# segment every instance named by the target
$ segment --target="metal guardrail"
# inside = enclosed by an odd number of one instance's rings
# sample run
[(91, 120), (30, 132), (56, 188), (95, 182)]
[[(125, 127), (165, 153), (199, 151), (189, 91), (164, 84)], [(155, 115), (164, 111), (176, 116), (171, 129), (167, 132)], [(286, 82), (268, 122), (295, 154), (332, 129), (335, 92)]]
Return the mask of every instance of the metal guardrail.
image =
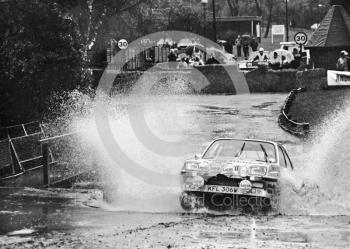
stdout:
[(50, 185), (49, 173), (50, 157), (50, 145), (51, 143), (60, 139), (61, 139), (79, 134), (79, 132), (72, 132), (74, 133), (69, 133), (53, 137), (43, 139), (39, 140), (39, 144), (40, 142), (42, 147), (43, 167), (43, 184), (45, 187), (49, 187)]

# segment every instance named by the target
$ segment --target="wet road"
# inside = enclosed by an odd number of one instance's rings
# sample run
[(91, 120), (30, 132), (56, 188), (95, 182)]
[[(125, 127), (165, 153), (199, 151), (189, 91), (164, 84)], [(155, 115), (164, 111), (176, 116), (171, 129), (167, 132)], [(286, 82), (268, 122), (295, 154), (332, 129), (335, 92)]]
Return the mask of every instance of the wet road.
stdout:
[[(2, 190), (0, 196), (0, 248), (7, 248), (350, 248), (350, 219), (346, 212), (336, 206), (320, 206), (326, 199), (318, 191), (316, 200), (312, 199), (307, 193), (316, 193), (314, 188), (304, 192), (287, 189), (284, 198), (284, 205), (280, 211), (283, 215), (276, 213), (265, 216), (209, 213), (205, 210), (194, 214), (184, 214), (178, 204), (179, 186), (164, 187), (155, 179), (153, 184), (143, 182), (137, 174), (132, 175), (125, 173), (123, 167), (116, 167), (117, 162), (113, 161), (98, 137), (96, 126), (85, 117), (75, 120), (77, 126), (89, 133), (88, 142), (95, 145), (109, 189), (108, 194), (109, 204), (103, 203), (99, 193), (83, 192), (37, 192), (33, 190), (21, 191), (10, 194)], [(277, 117), (286, 95), (278, 94), (264, 94), (260, 95), (230, 96), (162, 96), (143, 99), (142, 103), (138, 97), (119, 99), (111, 105), (117, 110), (116, 116), (109, 119), (116, 140), (124, 152), (144, 167), (153, 170), (158, 170), (166, 175), (176, 177), (182, 166), (183, 160), (203, 150), (210, 140), (223, 137), (255, 138), (278, 141), (284, 144), (291, 156), (297, 171), (302, 170), (304, 166), (306, 145), (298, 139), (291, 136), (280, 129), (277, 124)], [(135, 134), (135, 125), (132, 118), (124, 116), (125, 112), (138, 115), (132, 108), (140, 109), (147, 123), (147, 131), (152, 131), (153, 135), (172, 146), (175, 141), (183, 141), (184, 153), (176, 156), (169, 156), (167, 150), (158, 150), (157, 144), (151, 144)], [(23, 236), (7, 236), (9, 232), (22, 229), (33, 229), (22, 232), (27, 234)], [(132, 109), (125, 109), (131, 102)]]

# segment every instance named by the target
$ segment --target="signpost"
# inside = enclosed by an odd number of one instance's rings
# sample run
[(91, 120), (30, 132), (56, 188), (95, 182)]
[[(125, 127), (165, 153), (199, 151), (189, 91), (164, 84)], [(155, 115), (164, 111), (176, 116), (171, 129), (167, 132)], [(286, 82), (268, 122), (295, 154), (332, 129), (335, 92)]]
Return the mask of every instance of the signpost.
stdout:
[(299, 32), (295, 34), (294, 39), (295, 43), (299, 45), (300, 45), (300, 54), (302, 54), (303, 46), (304, 45), (307, 43), (308, 39), (308, 37), (306, 33), (302, 32)]

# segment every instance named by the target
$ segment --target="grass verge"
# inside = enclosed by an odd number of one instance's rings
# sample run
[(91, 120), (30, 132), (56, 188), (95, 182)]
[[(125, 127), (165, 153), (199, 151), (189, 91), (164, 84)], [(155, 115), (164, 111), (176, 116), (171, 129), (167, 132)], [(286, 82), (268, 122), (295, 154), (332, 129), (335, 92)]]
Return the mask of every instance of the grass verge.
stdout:
[(347, 104), (349, 104), (350, 96), (350, 89), (334, 89), (330, 90), (322, 90), (309, 92), (305, 92), (298, 94), (295, 100), (292, 105), (290, 112), (293, 119), (299, 122), (306, 122), (310, 123), (311, 130), (315, 130), (316, 127), (321, 124), (324, 120), (333, 115), (338, 111), (346, 107)]

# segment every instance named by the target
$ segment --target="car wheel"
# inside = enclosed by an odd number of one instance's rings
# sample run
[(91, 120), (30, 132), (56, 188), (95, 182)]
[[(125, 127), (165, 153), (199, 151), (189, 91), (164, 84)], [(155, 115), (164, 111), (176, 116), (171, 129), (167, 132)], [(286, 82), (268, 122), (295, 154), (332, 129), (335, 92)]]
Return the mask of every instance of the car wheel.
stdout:
[(187, 193), (185, 192), (181, 194), (180, 199), (180, 204), (182, 208), (186, 211), (192, 211), (203, 207), (203, 202), (200, 197), (193, 193)]

